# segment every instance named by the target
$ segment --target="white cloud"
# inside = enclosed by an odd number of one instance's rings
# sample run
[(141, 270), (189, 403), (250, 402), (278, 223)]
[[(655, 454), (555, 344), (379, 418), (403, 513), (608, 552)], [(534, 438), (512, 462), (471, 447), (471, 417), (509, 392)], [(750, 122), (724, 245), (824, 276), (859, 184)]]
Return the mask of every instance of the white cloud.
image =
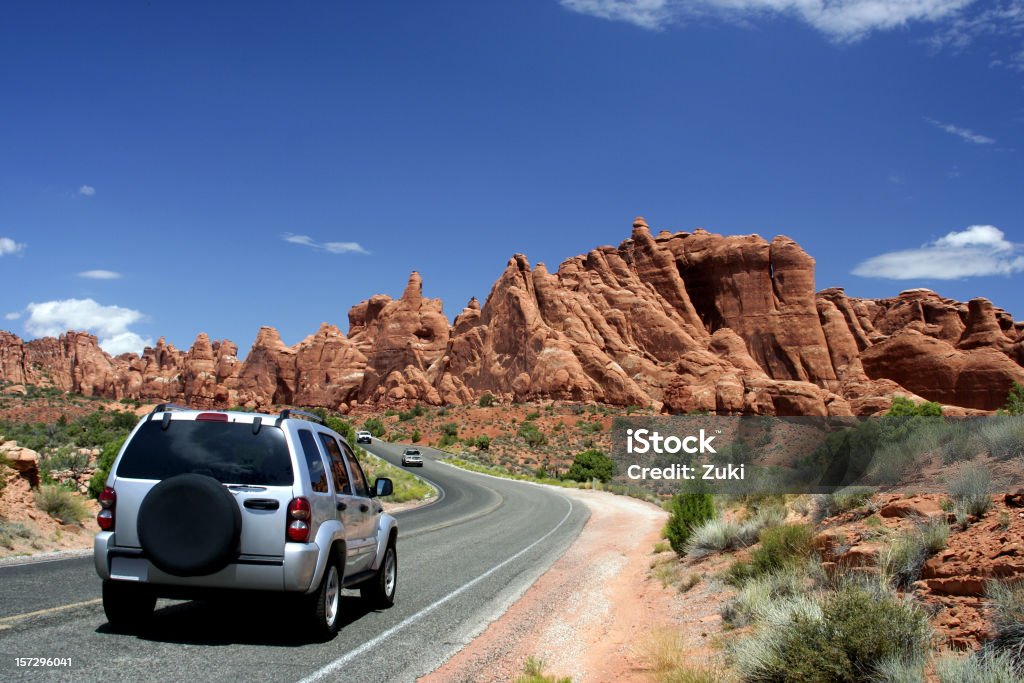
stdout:
[(955, 125), (940, 122), (930, 118), (926, 118), (925, 120), (940, 129), (948, 133), (959, 137), (965, 141), (975, 144), (988, 145), (995, 143), (996, 139), (976, 133), (970, 129), (959, 127)]
[(69, 330), (83, 330), (98, 334), (100, 347), (108, 353), (115, 355), (127, 352), (139, 353), (146, 346), (152, 346), (152, 340), (144, 338), (127, 328), (143, 319), (143, 314), (136, 310), (112, 305), (104, 306), (91, 299), (67, 299), (38, 303), (30, 303), (26, 309), (29, 315), (25, 322), (25, 330), (36, 336), (57, 336)]
[(780, 15), (797, 18), (835, 40), (855, 41), (874, 31), (901, 27), (913, 22), (932, 22), (953, 17), (976, 0), (559, 0), (566, 9), (607, 19), (628, 22), (647, 29), (660, 29), (672, 23), (707, 15), (719, 16), (724, 19), (745, 21), (766, 17), (770, 18)]
[(21, 316), (21, 312), (11, 312), (4, 315), (5, 320), (18, 320)]
[(15, 242), (13, 239), (5, 237), (0, 237), (0, 256), (7, 254), (15, 254), (20, 252), (25, 248), (25, 244)]
[(343, 242), (335, 241), (323, 243), (318, 243), (309, 236), (286, 233), (281, 237), (287, 242), (325, 251), (336, 254), (352, 253), (369, 254), (371, 253), (356, 242)]
[(870, 258), (856, 266), (852, 272), (857, 276), (901, 280), (924, 279), (950, 280), (971, 277), (999, 275), (1010, 275), (1024, 271), (1024, 257), (1021, 246), (1007, 240), (1003, 231), (991, 225), (973, 225), (962, 231), (954, 231), (919, 248), (886, 253)]
[(79, 194), (86, 196), (94, 196), (96, 192), (95, 188), (89, 185), (82, 185), (79, 189)]
[(118, 279), (122, 277), (120, 273), (114, 271), (99, 269), (95, 270), (89, 270), (78, 273), (79, 277), (90, 279), (105, 280)]
[(669, 0), (560, 0), (564, 7), (577, 12), (591, 15), (605, 19), (627, 22), (648, 29), (659, 29), (673, 20), (673, 13), (669, 7)]
[(996, 38), (1008, 42), (997, 52), (993, 52), (990, 61), (990, 67), (1001, 67), (1024, 72), (1024, 44), (1021, 40), (1024, 36), (1024, 0), (1004, 0), (1000, 2), (983, 3), (975, 13), (961, 13), (955, 17), (935, 35), (929, 41), (935, 49), (948, 49), (954, 52), (963, 51), (979, 40)]

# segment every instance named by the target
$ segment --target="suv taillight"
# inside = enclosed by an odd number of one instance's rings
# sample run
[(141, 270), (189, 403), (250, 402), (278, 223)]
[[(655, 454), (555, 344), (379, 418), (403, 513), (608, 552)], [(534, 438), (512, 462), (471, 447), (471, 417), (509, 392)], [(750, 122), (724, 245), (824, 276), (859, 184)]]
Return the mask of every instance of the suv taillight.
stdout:
[(114, 529), (115, 521), (116, 493), (113, 488), (108, 486), (103, 489), (98, 498), (101, 509), (97, 516), (97, 525), (104, 531), (110, 531)]
[(311, 509), (309, 501), (305, 498), (295, 498), (290, 501), (287, 511), (287, 520), (286, 537), (288, 541), (303, 543), (308, 541), (310, 530), (309, 522), (311, 515)]

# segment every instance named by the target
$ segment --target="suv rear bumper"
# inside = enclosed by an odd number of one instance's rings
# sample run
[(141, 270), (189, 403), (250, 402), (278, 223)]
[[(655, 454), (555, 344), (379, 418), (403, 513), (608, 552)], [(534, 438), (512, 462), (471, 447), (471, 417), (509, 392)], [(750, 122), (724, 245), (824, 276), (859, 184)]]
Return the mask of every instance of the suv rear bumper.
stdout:
[(283, 557), (240, 556), (237, 560), (218, 572), (204, 576), (180, 577), (161, 571), (150, 562), (141, 548), (119, 547), (115, 545), (115, 532), (99, 532), (94, 539), (94, 562), (96, 571), (101, 579), (145, 583), (157, 588), (168, 587), (168, 594), (180, 592), (170, 589), (230, 589), (296, 592), (308, 592), (313, 582), (321, 549), (315, 544), (285, 543)]

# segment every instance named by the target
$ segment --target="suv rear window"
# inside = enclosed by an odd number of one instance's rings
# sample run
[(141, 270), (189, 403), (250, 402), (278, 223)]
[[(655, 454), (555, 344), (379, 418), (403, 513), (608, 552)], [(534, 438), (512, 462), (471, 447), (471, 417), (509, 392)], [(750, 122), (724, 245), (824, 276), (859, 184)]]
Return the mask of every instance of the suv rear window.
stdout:
[(200, 422), (188, 420), (172, 420), (167, 430), (163, 430), (160, 421), (151, 421), (144, 424), (131, 440), (117, 468), (117, 477), (162, 480), (179, 474), (192, 473), (208, 475), (225, 484), (276, 486), (288, 486), (293, 484), (294, 478), (288, 449), (283, 431), (279, 428), (264, 426), (254, 435), (251, 423)]

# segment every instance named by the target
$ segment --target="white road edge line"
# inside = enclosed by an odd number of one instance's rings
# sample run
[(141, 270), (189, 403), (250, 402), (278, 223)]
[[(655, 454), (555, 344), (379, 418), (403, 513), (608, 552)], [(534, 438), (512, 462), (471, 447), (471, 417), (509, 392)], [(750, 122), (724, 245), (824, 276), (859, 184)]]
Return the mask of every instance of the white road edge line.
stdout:
[(565, 498), (569, 505), (569, 509), (561, 521), (553, 528), (544, 535), (502, 562), (443, 597), (357, 647), (329, 663), (296, 683), (313, 683), (332, 673), (363, 653), (373, 648), (403, 629), (409, 626), (447, 602), (453, 599), (517, 559), (551, 536), (564, 525), (571, 515), (574, 509), (572, 500)]

